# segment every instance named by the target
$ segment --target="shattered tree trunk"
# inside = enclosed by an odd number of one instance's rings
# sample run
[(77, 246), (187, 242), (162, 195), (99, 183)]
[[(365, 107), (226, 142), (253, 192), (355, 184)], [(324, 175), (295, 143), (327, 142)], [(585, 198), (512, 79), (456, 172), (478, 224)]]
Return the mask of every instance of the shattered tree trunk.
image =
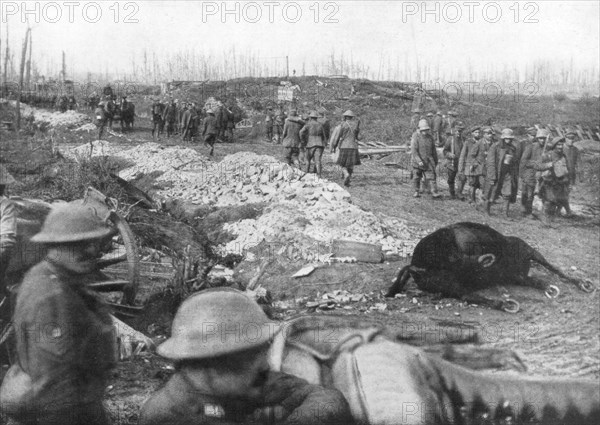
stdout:
[(21, 115), (20, 110), (20, 101), (23, 85), (24, 74), (26, 54), (27, 53), (28, 39), (32, 28), (27, 28), (25, 36), (25, 39), (23, 43), (21, 59), (19, 77), (19, 83), (16, 104), (16, 126), (17, 132), (20, 128)]
[(4, 60), (4, 64), (3, 83), (6, 84), (7, 82), (7, 72), (8, 62), (10, 55), (9, 40), (9, 36), (8, 21), (6, 24), (6, 47)]

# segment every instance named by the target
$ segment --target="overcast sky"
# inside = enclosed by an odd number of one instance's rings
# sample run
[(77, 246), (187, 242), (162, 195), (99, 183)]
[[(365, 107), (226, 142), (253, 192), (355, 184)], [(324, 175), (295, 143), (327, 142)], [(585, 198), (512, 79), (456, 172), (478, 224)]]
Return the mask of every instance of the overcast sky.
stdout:
[[(235, 46), (236, 52), (251, 52), (267, 60), (283, 64), (285, 55), (290, 56), (290, 68), (300, 70), (305, 61), (308, 74), (312, 71), (311, 63), (321, 61), (334, 50), (378, 69), (381, 58), (409, 58), (411, 62), (459, 68), (470, 62), (474, 69), (484, 69), (490, 65), (523, 67), (537, 59), (573, 60), (577, 69), (598, 68), (600, 37), (600, 1), (552, 1), (520, 2), (514, 7), (515, 1), (486, 2), (462, 2), (340, 1), (335, 2), (289, 1), (226, 2), (231, 14), (222, 16), (224, 2), (162, 1), (119, 2), (116, 9), (114, 1), (88, 2), (57, 2), (24, 2), (30, 11), (29, 20), (33, 27), (34, 56), (43, 73), (46, 64), (52, 61), (58, 66), (61, 50), (66, 51), (68, 67), (79, 72), (103, 71), (107, 65), (122, 71), (130, 70), (133, 57), (139, 62), (143, 49), (156, 53), (159, 58), (169, 52), (188, 50), (219, 55)], [(26, 27), (21, 1), (2, 1), (2, 51), (4, 55), (6, 21), (10, 29), (10, 46), (18, 52)], [(423, 16), (423, 3), (431, 13)], [(99, 11), (102, 15), (94, 22)]]

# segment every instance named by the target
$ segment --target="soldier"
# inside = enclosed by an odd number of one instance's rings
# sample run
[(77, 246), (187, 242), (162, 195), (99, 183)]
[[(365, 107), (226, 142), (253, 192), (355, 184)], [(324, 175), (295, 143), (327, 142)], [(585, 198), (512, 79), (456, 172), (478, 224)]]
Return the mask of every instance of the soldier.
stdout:
[(212, 156), (214, 152), (214, 146), (217, 136), (218, 132), (216, 120), (215, 113), (212, 109), (207, 110), (207, 115), (204, 119), (203, 124), (202, 137), (204, 138), (204, 142), (210, 147), (210, 151), (209, 155)]
[(164, 387), (150, 397), (144, 404), (140, 413), (139, 425), (254, 424), (288, 424), (307, 425), (317, 423), (325, 425), (354, 424), (346, 399), (338, 390), (308, 384), (305, 380), (284, 373), (269, 371), (268, 352), (271, 339), (279, 328), (278, 324), (271, 322), (258, 305), (245, 294), (237, 290), (228, 288), (214, 288), (194, 294), (183, 302), (175, 316), (171, 338), (158, 347), (157, 352), (162, 356), (175, 362), (175, 373)]
[(17, 226), (16, 216), (14, 204), (5, 194), (7, 186), (12, 184), (16, 181), (8, 171), (5, 166), (0, 164), (0, 298), (5, 295), (4, 291), (6, 291), (4, 279), (7, 268), (16, 244)]
[(113, 121), (115, 110), (115, 104), (112, 98), (112, 96), (106, 96), (104, 104), (106, 115), (108, 127), (111, 131), (113, 127)]
[(297, 116), (297, 109), (291, 109), (288, 117), (285, 122), (282, 135), (283, 139), (283, 145), (286, 150), (285, 160), (290, 165), (294, 164), (297, 168), (301, 168), (300, 165), (299, 157), (301, 141), (299, 132), (305, 123)]
[[(542, 171), (542, 181), (540, 188), (539, 195), (543, 202), (543, 211), (542, 220), (545, 226), (550, 226), (559, 209), (562, 207), (568, 208), (568, 201), (569, 171), (567, 165), (567, 160), (563, 151), (565, 139), (561, 137), (556, 137), (551, 141), (546, 143), (546, 148), (547, 152), (543, 153), (540, 159), (535, 165), (536, 170)], [(566, 212), (570, 212), (569, 208)]]
[(481, 200), (484, 202), (491, 197), (493, 187), (486, 178), (487, 174), (487, 154), (496, 141), (496, 133), (492, 127), (485, 127), (482, 129), (483, 137), (479, 142), (481, 145), (478, 153), (479, 155), (478, 162), (483, 163), (482, 175), (480, 178), (479, 185), (481, 188)]
[(579, 159), (579, 149), (574, 145), (574, 141), (577, 135), (573, 129), (567, 129), (565, 133), (565, 144), (563, 150), (565, 156), (567, 161), (567, 167), (569, 171), (569, 182), (570, 186), (575, 186), (577, 179), (577, 171)]
[(412, 115), (410, 123), (410, 127), (411, 131), (418, 131), (418, 127), (419, 121), (422, 117), (421, 116), (422, 111), (418, 108), (416, 108), (412, 110)]
[[(116, 233), (93, 209), (83, 205), (61, 204), (50, 211), (41, 230), (30, 241), (48, 246), (47, 256), (27, 273), (19, 289), (13, 319), (16, 338), (16, 360), (4, 379), (1, 404), (2, 410), (20, 424), (62, 424), (66, 425), (95, 424), (108, 424), (109, 420), (102, 404), (102, 399), (111, 370), (116, 364), (116, 339), (114, 325), (103, 301), (95, 294), (86, 289), (84, 283), (93, 281), (93, 274), (98, 272), (97, 261), (101, 254), (101, 247)], [(4, 388), (12, 388), (6, 393)]]
[(224, 126), (226, 133), (226, 139), (229, 143), (233, 143), (234, 141), (235, 118), (234, 112), (233, 111), (233, 107), (230, 108), (224, 107), (225, 111), (225, 119), (226, 121)]
[(476, 193), (477, 189), (482, 188), (484, 180), (484, 171), (485, 157), (483, 145), (479, 143), (481, 139), (481, 127), (477, 126), (471, 129), (472, 138), (466, 140), (462, 149), (459, 161), (459, 170), (463, 171), (468, 181), (471, 188), (469, 203), (476, 203)]
[(526, 137), (521, 140), (522, 147), (523, 151), (527, 145), (535, 142), (536, 140), (537, 131), (536, 127), (528, 127), (526, 131)]
[(166, 123), (166, 127), (167, 137), (169, 138), (174, 135), (177, 123), (177, 116), (178, 112), (176, 102), (171, 98), (171, 103), (167, 106), (163, 114), (163, 119)]
[(76, 110), (77, 108), (77, 102), (74, 95), (70, 95), (68, 99), (68, 109), (71, 110)]
[[(444, 129), (443, 128), (444, 121), (443, 120), (442, 111), (438, 110), (432, 121), (432, 125), (434, 141), (438, 147), (443, 146), (444, 144), (444, 139), (442, 133)], [(458, 151), (457, 157), (461, 155)], [(462, 129), (461, 132), (462, 134)]]
[(274, 119), (274, 127), (275, 133), (277, 136), (277, 144), (281, 144), (282, 142), (283, 126), (284, 128), (286, 117), (286, 115), (281, 106), (280, 107)]
[(443, 126), (445, 130), (446, 134), (446, 136), (450, 136), (452, 134), (453, 126), (457, 119), (457, 115), (455, 111), (451, 110), (449, 110), (447, 114), (448, 116)]
[(436, 167), (438, 162), (437, 153), (433, 139), (430, 133), (430, 128), (426, 120), (423, 119), (419, 122), (418, 129), (413, 135), (411, 141), (411, 159), (414, 175), (413, 179), (414, 189), (414, 197), (420, 197), (419, 191), (421, 179), (424, 179), (425, 186), (429, 180), (430, 184), (432, 197), (438, 199), (441, 195), (437, 192), (436, 172)]
[(306, 173), (310, 172), (311, 163), (314, 159), (316, 173), (320, 179), (321, 175), (322, 169), (321, 159), (325, 146), (326, 135), (322, 124), (318, 120), (318, 114), (313, 110), (309, 115), (310, 121), (301, 129), (300, 133), (301, 139), (306, 139), (307, 143), (306, 147), (307, 151), (307, 158)]
[(426, 119), (428, 124), (431, 130), (432, 128), (433, 130), (433, 123), (434, 115), (433, 111), (429, 111), (426, 115)]
[(492, 192), (492, 199), (487, 200), (485, 206), (487, 214), (490, 215), (491, 203), (501, 195), (505, 200), (505, 214), (508, 218), (510, 204), (516, 202), (517, 191), (518, 187), (519, 161), (521, 154), (519, 147), (513, 144), (514, 138), (513, 131), (508, 128), (502, 130), (500, 142), (493, 145), (488, 153), (486, 165), (487, 169), (487, 178), (490, 184), (495, 186)]
[(350, 109), (343, 113), (343, 122), (336, 127), (331, 137), (331, 152), (334, 153), (339, 146), (339, 154), (336, 162), (342, 169), (344, 177), (344, 184), (346, 187), (350, 186), (350, 182), (354, 167), (361, 164), (358, 149), (358, 144), (360, 128), (360, 121), (355, 119), (355, 115)]
[(466, 180), (464, 173), (464, 171), (459, 169), (459, 160), (464, 142), (463, 134), (464, 126), (463, 122), (457, 122), (454, 129), (454, 133), (445, 141), (443, 151), (444, 156), (446, 159), (446, 167), (448, 171), (448, 176), (447, 181), (451, 199), (456, 199), (455, 183), (457, 175), (459, 180), (458, 189), (458, 199), (464, 200), (462, 193)]
[(105, 104), (104, 102), (100, 102), (97, 107), (94, 113), (96, 126), (98, 127), (98, 140), (101, 140), (107, 123), (108, 118), (107, 117), (107, 113), (104, 106)]
[(151, 107), (151, 120), (153, 124), (152, 133), (152, 137), (156, 140), (160, 140), (160, 134), (161, 136), (163, 126), (164, 126), (162, 117), (164, 112), (164, 105), (160, 102), (158, 98), (155, 98), (153, 103)]
[(188, 108), (183, 112), (181, 126), (182, 132), (182, 141), (186, 142), (191, 141), (192, 127), (192, 112), (191, 108), (192, 104), (188, 104)]
[(269, 106), (265, 115), (265, 121), (266, 139), (268, 143), (272, 143), (273, 141), (273, 131), (274, 117), (272, 109), (273, 108)]
[(318, 112), (319, 116), (318, 120), (323, 126), (324, 131), (325, 135), (325, 141), (324, 139), (325, 145), (326, 145), (330, 137), (331, 130), (331, 126), (330, 121), (327, 117), (327, 111), (324, 107), (320, 108)]
[(535, 141), (525, 145), (520, 161), (520, 168), (519, 173), (521, 181), (521, 212), (524, 217), (532, 217), (532, 208), (537, 180), (536, 165), (541, 158), (549, 132), (544, 129), (539, 129), (536, 133)]

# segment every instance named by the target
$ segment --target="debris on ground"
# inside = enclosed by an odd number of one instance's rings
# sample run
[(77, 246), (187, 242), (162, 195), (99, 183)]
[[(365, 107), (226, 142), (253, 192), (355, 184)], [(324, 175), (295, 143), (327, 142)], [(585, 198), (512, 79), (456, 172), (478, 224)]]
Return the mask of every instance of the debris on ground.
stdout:
[[(73, 110), (68, 110), (64, 112), (52, 112), (45, 110), (28, 106), (27, 104), (21, 103), (21, 116), (26, 117), (33, 116), (34, 123), (39, 124), (46, 124), (53, 128), (57, 127), (76, 128), (90, 121), (90, 118), (86, 115)], [(16, 107), (16, 101), (11, 101), (11, 106)]]

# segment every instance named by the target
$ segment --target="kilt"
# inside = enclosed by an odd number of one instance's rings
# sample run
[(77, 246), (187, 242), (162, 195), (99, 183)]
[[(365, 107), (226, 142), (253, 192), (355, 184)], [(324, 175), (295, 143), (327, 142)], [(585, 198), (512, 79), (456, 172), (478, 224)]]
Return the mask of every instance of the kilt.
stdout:
[(339, 156), (337, 160), (337, 165), (346, 168), (350, 168), (356, 165), (361, 165), (358, 149), (339, 149)]

